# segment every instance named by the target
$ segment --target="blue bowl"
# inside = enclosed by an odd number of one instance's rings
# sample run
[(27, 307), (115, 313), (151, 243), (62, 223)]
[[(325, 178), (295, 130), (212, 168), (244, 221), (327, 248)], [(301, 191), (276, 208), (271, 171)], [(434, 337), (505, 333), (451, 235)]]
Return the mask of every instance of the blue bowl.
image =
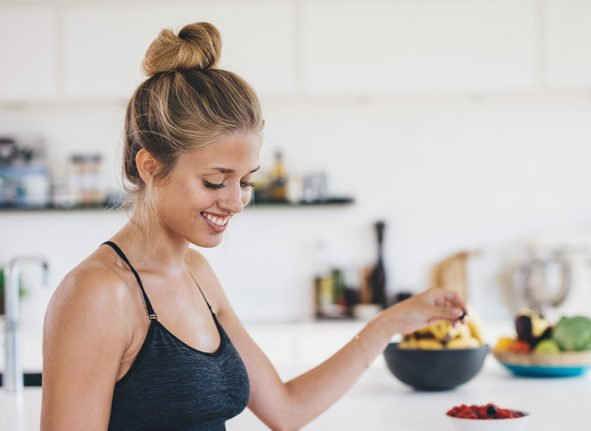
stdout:
[(514, 374), (518, 376), (529, 377), (574, 377), (582, 375), (591, 367), (587, 366), (554, 366), (532, 365), (519, 365), (502, 363), (502, 365), (512, 372)]
[(586, 352), (566, 352), (554, 354), (536, 354), (501, 352), (494, 350), (493, 355), (501, 365), (517, 376), (530, 377), (574, 377), (583, 375), (591, 366), (591, 354)]

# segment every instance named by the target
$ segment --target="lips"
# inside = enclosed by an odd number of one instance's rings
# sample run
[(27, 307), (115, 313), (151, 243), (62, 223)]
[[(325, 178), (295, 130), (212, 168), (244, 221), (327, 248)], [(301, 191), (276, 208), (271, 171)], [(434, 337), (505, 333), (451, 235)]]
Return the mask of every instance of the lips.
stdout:
[(205, 212), (201, 212), (201, 215), (209, 226), (216, 232), (223, 232), (226, 228), (231, 217), (227, 215), (222, 215), (209, 213)]

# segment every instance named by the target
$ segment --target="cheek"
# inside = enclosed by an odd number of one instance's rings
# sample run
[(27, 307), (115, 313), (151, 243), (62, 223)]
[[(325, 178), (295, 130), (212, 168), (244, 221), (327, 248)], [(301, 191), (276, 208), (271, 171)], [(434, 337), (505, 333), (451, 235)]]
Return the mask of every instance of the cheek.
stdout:
[(210, 198), (207, 191), (201, 190), (193, 184), (186, 182), (177, 182), (169, 184), (158, 191), (158, 201), (159, 209), (165, 212), (170, 216), (184, 214), (187, 210), (192, 209), (195, 205), (199, 206), (206, 205)]
[(248, 190), (245, 190), (242, 194), (242, 199), (241, 199), (244, 206), (246, 206), (250, 201), (252, 196), (253, 190), (252, 188), (248, 188)]
[(200, 185), (197, 181), (190, 181), (180, 184), (179, 186), (175, 191), (178, 199), (186, 204), (202, 204), (212, 200), (213, 193), (209, 190)]

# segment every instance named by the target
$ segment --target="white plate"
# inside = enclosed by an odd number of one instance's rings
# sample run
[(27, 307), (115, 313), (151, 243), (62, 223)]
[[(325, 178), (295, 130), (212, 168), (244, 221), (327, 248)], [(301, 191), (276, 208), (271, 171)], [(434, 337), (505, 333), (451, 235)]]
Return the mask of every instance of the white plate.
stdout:
[(475, 419), (457, 418), (452, 416), (446, 415), (456, 431), (521, 431), (526, 429), (525, 427), (529, 420), (530, 415), (526, 412), (525, 415), (517, 418), (495, 419)]

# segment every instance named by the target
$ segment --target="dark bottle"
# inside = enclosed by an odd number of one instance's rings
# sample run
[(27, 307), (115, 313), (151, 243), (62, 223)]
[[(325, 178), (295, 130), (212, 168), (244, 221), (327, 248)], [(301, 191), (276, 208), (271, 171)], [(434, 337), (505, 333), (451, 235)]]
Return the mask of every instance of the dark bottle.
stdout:
[(379, 221), (374, 224), (377, 237), (377, 261), (369, 276), (369, 284), (371, 288), (372, 296), (372, 302), (381, 305), (384, 309), (387, 305), (386, 286), (386, 274), (383, 259), (383, 247), (385, 223), (383, 221)]
[(283, 153), (280, 151), (275, 151), (275, 161), (270, 176), (270, 180), (268, 185), (267, 196), (268, 200), (275, 202), (288, 202), (287, 183), (288, 180), (286, 170), (283, 163)]

